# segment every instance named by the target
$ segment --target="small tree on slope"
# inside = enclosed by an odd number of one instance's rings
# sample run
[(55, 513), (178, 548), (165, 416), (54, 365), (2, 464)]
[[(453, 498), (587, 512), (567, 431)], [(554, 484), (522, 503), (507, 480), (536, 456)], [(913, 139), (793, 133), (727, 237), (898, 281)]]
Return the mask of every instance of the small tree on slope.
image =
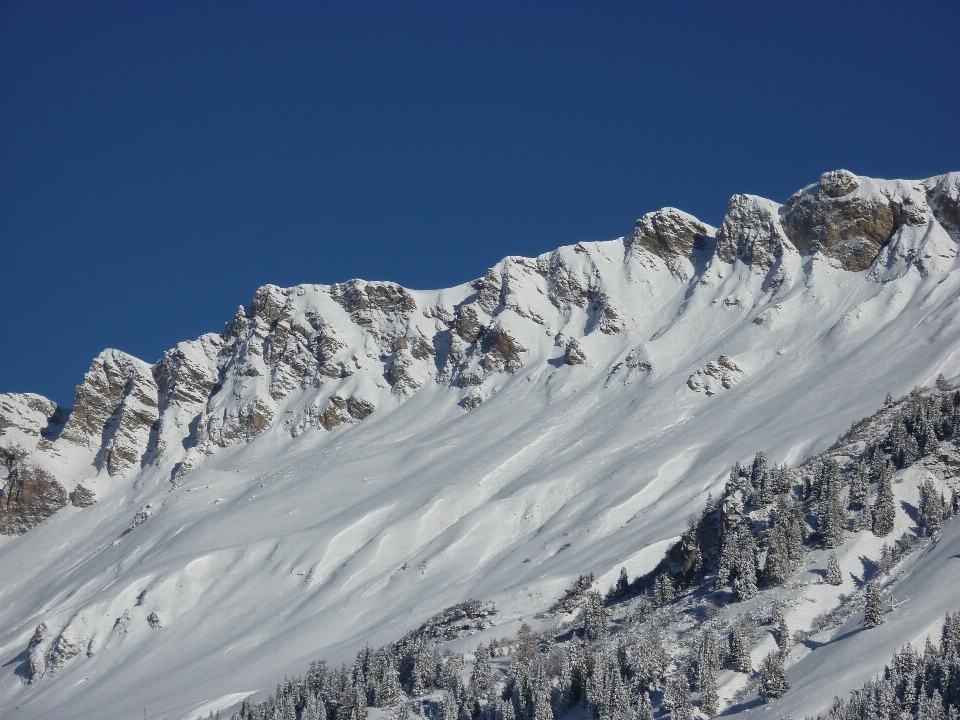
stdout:
[(873, 533), (878, 537), (884, 537), (893, 531), (896, 518), (891, 479), (889, 472), (884, 472), (881, 477), (877, 496), (872, 509), (873, 527)]
[(868, 584), (866, 592), (866, 602), (864, 620), (864, 626), (871, 629), (884, 623), (882, 602), (882, 598), (879, 587), (875, 580)]
[(761, 671), (760, 694), (765, 703), (783, 696), (791, 690), (791, 686), (786, 676), (783, 654), (777, 649), (767, 657)]
[(826, 583), (836, 586), (843, 584), (843, 577), (836, 553), (831, 551), (828, 561), (825, 579)]

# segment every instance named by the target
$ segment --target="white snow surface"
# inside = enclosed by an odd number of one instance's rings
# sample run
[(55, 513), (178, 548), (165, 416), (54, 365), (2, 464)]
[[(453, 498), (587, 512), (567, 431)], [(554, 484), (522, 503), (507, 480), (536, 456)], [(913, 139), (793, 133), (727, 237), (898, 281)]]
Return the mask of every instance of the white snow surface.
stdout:
[[(925, 228), (903, 227), (889, 251), (867, 272), (846, 272), (820, 256), (784, 255), (778, 281), (741, 262), (723, 263), (708, 248), (695, 250), (685, 272), (619, 240), (566, 247), (535, 261), (509, 257), (490, 272), (505, 280), (496, 308), (480, 318), (503, 328), (525, 349), (518, 369), (480, 373), (481, 384), (457, 387), (440, 357), (410, 363), (412, 383), (399, 389), (384, 382), (381, 342), (393, 318), (373, 319), (373, 331), (351, 322), (326, 285), (276, 290), (293, 320), (320, 315), (344, 347), (337, 354), (355, 369), (352, 375), (291, 388), (277, 400), (262, 391), (271, 371), (258, 356), (260, 375), (234, 373), (205, 405), (183, 403), (161, 417), (161, 439), (171, 450), (134, 472), (110, 478), (76, 448), (62, 451), (58, 466), (98, 494), (92, 508), (66, 508), (21, 537), (0, 537), (0, 718), (191, 718), (272, 688), (284, 676), (304, 671), (311, 660), (348, 661), (362, 646), (388, 643), (447, 606), (472, 598), (495, 601), (500, 610), (494, 635), (513, 634), (517, 621), (546, 608), (583, 572), (613, 579), (622, 564), (634, 575), (655, 567), (669, 543), (722, 485), (730, 466), (762, 449), (771, 461), (794, 463), (829, 446), (852, 422), (880, 408), (885, 395), (960, 374), (960, 280), (955, 237), (931, 218)], [(955, 524), (901, 582), (911, 597), (930, 596), (929, 604), (915, 603), (882, 628), (828, 644), (789, 669), (796, 691), (779, 702), (786, 711), (802, 716), (877, 671), (902, 642), (920, 638), (960, 597), (935, 589), (953, 587), (959, 531)], [(602, 332), (591, 305), (551, 304), (538, 260), (599, 289), (619, 317), (620, 331)], [(29, 640), (40, 623), (78, 648), (77, 654), (28, 685), (23, 679)], [(444, 291), (408, 291), (417, 305), (406, 331), (432, 337), (441, 327), (426, 309), (477, 303), (477, 289), (465, 285)], [(365, 399), (377, 407), (371, 415), (327, 430), (301, 421), (336, 392)], [(274, 414), (269, 427), (249, 441), (214, 442), (223, 420), (259, 398)], [(707, 395), (688, 388), (687, 379), (724, 355), (743, 372), (735, 384)], [(210, 372), (221, 342), (209, 336), (179, 347)], [(573, 338), (587, 359), (583, 364), (563, 365), (564, 347)], [(472, 392), (484, 402), (469, 412), (458, 404)], [(185, 454), (195, 469), (170, 482)], [(911, 263), (908, 247), (928, 252), (926, 264)], [(855, 672), (830, 672), (863, 657)], [(162, 627), (147, 624), (150, 613), (158, 614)]]

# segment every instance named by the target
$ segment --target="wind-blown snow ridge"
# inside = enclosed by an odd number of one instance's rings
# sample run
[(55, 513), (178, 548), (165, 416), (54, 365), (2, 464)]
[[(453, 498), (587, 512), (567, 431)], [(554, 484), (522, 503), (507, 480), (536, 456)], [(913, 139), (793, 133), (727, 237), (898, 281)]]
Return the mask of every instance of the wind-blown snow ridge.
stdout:
[[(868, 413), (887, 394), (960, 372), (960, 280), (956, 256), (960, 233), (960, 172), (916, 182), (871, 180), (838, 170), (781, 204), (735, 195), (719, 231), (669, 207), (641, 218), (631, 236), (565, 247), (534, 259), (507, 257), (477, 281), (441, 291), (413, 291), (385, 281), (261, 288), (222, 332), (180, 344), (152, 366), (115, 350), (96, 358), (69, 415), (38, 395), (0, 395), (0, 446), (7, 472), (0, 526), (26, 535), (0, 539), (3, 575), (0, 649), (10, 661), (22, 654), (40, 621), (54, 632), (74, 627), (77, 652), (64, 662), (58, 676), (24, 687), (10, 662), (0, 684), (0, 708), (20, 705), (18, 717), (40, 717), (69, 706), (73, 717), (116, 715), (146, 707), (175, 717), (219, 693), (263, 688), (308, 657), (350, 655), (360, 643), (390, 640), (442, 608), (471, 597), (495, 600), (509, 618), (542, 606), (577, 573), (651, 562), (643, 547), (675, 537), (725, 467), (763, 447), (777, 461), (793, 461), (830, 442), (853, 417)], [(220, 687), (227, 676), (242, 688)]]

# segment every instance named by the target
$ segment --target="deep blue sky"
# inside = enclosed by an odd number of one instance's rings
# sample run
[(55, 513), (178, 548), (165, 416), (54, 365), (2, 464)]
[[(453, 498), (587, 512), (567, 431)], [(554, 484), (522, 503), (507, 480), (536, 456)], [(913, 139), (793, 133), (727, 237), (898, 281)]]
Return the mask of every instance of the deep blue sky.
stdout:
[(68, 405), (94, 354), (113, 346), (153, 362), (178, 341), (219, 329), (261, 284), (334, 283), (354, 277), (393, 280), (414, 288), (449, 286), (472, 279), (507, 254), (535, 255), (575, 241), (619, 237), (645, 212), (672, 204), (718, 225), (730, 195), (744, 191), (780, 200), (838, 166), (876, 177), (926, 177), (960, 168), (960, 3), (451, 3), (46, 3), (0, 1), (0, 391), (37, 391)]

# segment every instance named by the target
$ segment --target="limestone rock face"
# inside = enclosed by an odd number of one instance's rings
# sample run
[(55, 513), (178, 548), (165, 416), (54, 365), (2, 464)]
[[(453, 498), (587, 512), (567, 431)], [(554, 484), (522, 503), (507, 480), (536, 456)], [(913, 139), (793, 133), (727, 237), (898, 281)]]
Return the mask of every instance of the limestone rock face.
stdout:
[(860, 182), (856, 175), (846, 170), (842, 170), (830, 171), (825, 173), (820, 177), (818, 185), (821, 194), (827, 197), (834, 198), (841, 197), (849, 194), (859, 187)]
[(69, 496), (64, 487), (47, 471), (39, 467), (21, 462), (16, 462), (10, 470), (0, 497), (0, 533), (8, 535), (18, 535), (27, 531), (55, 513), (69, 503)]
[(668, 207), (645, 215), (638, 220), (631, 236), (627, 240), (628, 245), (641, 247), (654, 254), (666, 259), (673, 257), (689, 257), (694, 247), (712, 235), (709, 227), (694, 217), (677, 209)]
[(9, 428), (12, 433), (16, 431), (39, 438), (43, 435), (49, 426), (57, 424), (63, 414), (63, 410), (54, 402), (42, 396), (31, 393), (12, 393), (8, 394), (0, 394), (0, 437), (6, 435)]
[(696, 371), (688, 380), (687, 385), (690, 389), (710, 396), (722, 389), (730, 389), (744, 376), (744, 372), (729, 356), (721, 355), (717, 361), (712, 361)]
[(955, 240), (960, 241), (960, 172), (955, 172), (933, 179), (928, 183), (927, 190), (928, 201), (934, 216), (953, 236)]
[(727, 212), (717, 236), (717, 256), (725, 262), (732, 262), (737, 259), (757, 268), (770, 269), (786, 254), (797, 251), (788, 239), (780, 222), (778, 205), (768, 200), (750, 195), (735, 195), (729, 202)]
[(94, 449), (99, 447), (102, 454), (98, 463), (107, 469), (110, 475), (121, 473), (138, 466), (148, 447), (152, 430), (159, 419), (158, 388), (149, 365), (125, 353), (115, 350), (107, 350), (95, 359), (82, 384), (77, 388), (74, 407), (60, 435), (60, 440)]
[(93, 492), (79, 483), (71, 494), (71, 502), (74, 507), (82, 508), (91, 506), (96, 503), (96, 498)]
[(864, 187), (860, 179), (845, 170), (823, 174), (818, 185), (805, 188), (789, 199), (784, 207), (783, 225), (787, 235), (800, 251), (809, 254), (819, 252), (838, 261), (845, 270), (858, 271), (867, 269), (896, 230), (900, 207), (888, 196)]
[(205, 404), (213, 392), (219, 379), (217, 359), (218, 355), (224, 344), (220, 336), (208, 334), (195, 341), (180, 343), (173, 349), (166, 352), (164, 356), (152, 370), (160, 392), (161, 411), (171, 404), (187, 407)]
[(62, 426), (65, 413), (55, 402), (36, 394), (28, 393), (0, 394), (0, 464), (9, 470), (15, 463), (23, 460), (39, 448), (48, 448)]

